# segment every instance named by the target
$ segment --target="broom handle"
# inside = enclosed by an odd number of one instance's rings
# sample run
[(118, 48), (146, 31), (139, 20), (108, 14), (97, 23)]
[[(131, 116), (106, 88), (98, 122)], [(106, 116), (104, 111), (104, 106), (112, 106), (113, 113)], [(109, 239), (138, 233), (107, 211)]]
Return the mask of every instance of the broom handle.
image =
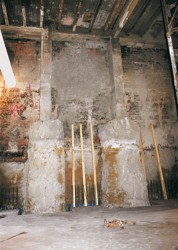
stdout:
[(141, 129), (140, 127), (140, 135), (139, 139), (140, 145), (141, 163), (143, 168), (144, 176), (145, 174), (145, 179), (147, 179), (146, 172), (145, 161), (144, 156), (143, 141)]
[(161, 183), (163, 194), (164, 200), (167, 200), (167, 194), (165, 184), (164, 177), (163, 175), (161, 163), (158, 149), (155, 135), (153, 126), (154, 125), (150, 124), (151, 134), (152, 132), (152, 137), (155, 148), (156, 157), (158, 166), (158, 169), (160, 177)]
[(76, 205), (75, 189), (75, 159), (74, 144), (74, 126), (72, 123), (72, 182), (73, 198), (73, 207), (77, 206)]
[(86, 191), (86, 181), (85, 170), (84, 157), (83, 142), (83, 135), (82, 128), (82, 124), (80, 124), (80, 137), (81, 147), (81, 151), (82, 167), (82, 171), (83, 181), (84, 197), (84, 206), (87, 206), (87, 202)]
[(98, 197), (97, 182), (96, 170), (95, 159), (94, 145), (93, 136), (93, 127), (91, 122), (90, 124), (90, 130), (91, 142), (92, 158), (93, 173), (94, 177), (94, 186), (95, 200), (95, 204), (98, 205)]

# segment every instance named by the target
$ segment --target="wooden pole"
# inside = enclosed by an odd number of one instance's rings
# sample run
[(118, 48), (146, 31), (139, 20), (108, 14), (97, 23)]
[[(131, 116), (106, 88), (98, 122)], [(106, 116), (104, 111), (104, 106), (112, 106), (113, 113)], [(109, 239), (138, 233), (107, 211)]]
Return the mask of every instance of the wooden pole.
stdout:
[(140, 151), (140, 157), (141, 163), (143, 170), (145, 178), (146, 179), (147, 179), (146, 172), (145, 160), (144, 156), (143, 141), (141, 127), (140, 129), (139, 137)]
[(73, 198), (73, 207), (77, 206), (76, 205), (75, 189), (75, 159), (74, 144), (74, 126), (72, 123), (72, 182)]
[(84, 198), (84, 206), (87, 206), (87, 202), (86, 191), (86, 181), (85, 170), (84, 157), (83, 142), (83, 135), (82, 128), (82, 124), (80, 124), (80, 136), (81, 148), (81, 152), (82, 166), (82, 170), (83, 182)]
[(91, 142), (92, 158), (93, 173), (94, 177), (94, 185), (95, 201), (95, 205), (98, 205), (98, 198), (97, 183), (96, 169), (95, 160), (95, 154), (94, 149), (93, 134), (93, 127), (91, 122), (90, 125), (90, 130)]
[(167, 194), (165, 184), (164, 177), (163, 175), (161, 163), (158, 149), (155, 135), (153, 126), (154, 125), (150, 124), (150, 127), (153, 141), (155, 148), (156, 157), (158, 166), (158, 169), (160, 177), (161, 183), (163, 194), (164, 200), (167, 200)]

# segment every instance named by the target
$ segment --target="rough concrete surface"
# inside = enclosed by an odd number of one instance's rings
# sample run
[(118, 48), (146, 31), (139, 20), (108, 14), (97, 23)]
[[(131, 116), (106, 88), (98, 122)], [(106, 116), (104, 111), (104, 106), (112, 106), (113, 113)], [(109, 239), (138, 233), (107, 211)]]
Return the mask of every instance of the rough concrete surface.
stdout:
[(37, 122), (32, 125), (30, 129), (30, 134), (29, 163), (27, 167), (27, 195), (25, 203), (25, 210), (32, 212), (42, 212), (40, 213), (49, 212), (57, 212), (63, 209), (64, 203), (64, 188), (65, 186), (64, 181), (65, 177), (64, 172), (64, 152), (62, 148), (63, 142), (63, 128), (61, 122), (58, 120), (54, 121)]
[[(178, 247), (178, 200), (170, 200), (157, 202), (152, 207), (110, 209), (101, 207), (79, 207), (70, 212), (63, 212), (56, 214), (34, 215), (30, 214), (24, 215), (17, 215), (17, 211), (0, 213), (0, 215), (6, 215), (6, 217), (0, 219), (1, 230), (0, 233), (0, 248), (4, 250), (17, 249), (50, 250), (55, 249), (66, 250), (71, 249), (94, 250), (98, 249), (125, 250), (142, 250), (176, 250)], [(124, 229), (116, 228), (108, 228), (104, 227), (104, 219), (110, 220), (119, 219), (128, 220), (128, 224), (124, 225)], [(6, 241), (3, 241), (22, 232), (27, 232)], [(136, 221), (136, 225), (131, 225), (132, 221)]]
[(139, 150), (138, 145), (137, 147), (138, 130), (134, 123), (126, 118), (120, 120), (116, 119), (111, 121), (106, 124), (99, 127), (99, 133), (101, 141), (101, 145), (103, 146), (103, 161), (102, 184), (103, 200), (103, 204), (107, 206), (121, 207), (126, 206), (145, 206), (149, 204), (148, 200), (147, 189), (147, 185), (145, 177), (144, 177), (140, 161)]

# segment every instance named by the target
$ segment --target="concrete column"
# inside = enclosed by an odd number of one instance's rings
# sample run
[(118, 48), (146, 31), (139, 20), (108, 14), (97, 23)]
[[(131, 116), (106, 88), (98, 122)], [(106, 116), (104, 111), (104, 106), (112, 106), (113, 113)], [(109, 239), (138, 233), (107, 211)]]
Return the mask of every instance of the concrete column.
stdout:
[(108, 43), (108, 49), (109, 63), (110, 77), (110, 81), (112, 88), (112, 108), (113, 116), (114, 118), (121, 117), (125, 116), (124, 96), (124, 92), (123, 75), (122, 60), (121, 55), (121, 51), (119, 41), (118, 39), (110, 39), (110, 41)]
[(63, 146), (64, 140), (63, 127), (62, 123), (58, 120), (50, 120), (48, 121), (40, 121), (35, 123), (30, 127), (29, 136), (29, 147), (28, 154), (29, 156), (27, 174), (27, 192), (25, 204), (25, 208), (26, 212), (37, 213), (47, 213), (58, 212), (64, 209), (65, 191), (65, 182), (64, 153)]
[(140, 154), (138, 146), (138, 129), (132, 121), (129, 122), (127, 118), (122, 119), (115, 119), (99, 127), (99, 133), (101, 144), (103, 148), (102, 155), (103, 160), (102, 183), (101, 182), (103, 195), (102, 199), (102, 203), (104, 206), (115, 207), (138, 206), (145, 206), (149, 205), (147, 189), (147, 183), (145, 178), (143, 172), (140, 161)]
[(42, 121), (49, 120), (51, 116), (51, 105), (52, 107), (51, 100), (51, 56), (52, 46), (52, 42), (49, 36), (49, 31), (44, 29), (42, 32), (41, 43), (41, 80), (40, 99), (40, 120)]

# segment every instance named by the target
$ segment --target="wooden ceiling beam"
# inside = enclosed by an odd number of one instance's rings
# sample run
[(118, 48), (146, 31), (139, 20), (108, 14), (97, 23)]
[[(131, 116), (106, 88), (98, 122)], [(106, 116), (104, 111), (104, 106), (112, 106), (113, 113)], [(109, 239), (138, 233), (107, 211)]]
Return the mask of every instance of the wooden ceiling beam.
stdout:
[(175, 27), (171, 29), (171, 32), (172, 34), (178, 32), (178, 27)]
[(40, 28), (43, 28), (44, 16), (44, 0), (40, 0)]
[(121, 15), (116, 23), (115, 27), (114, 28), (114, 38), (117, 38), (120, 32), (129, 18), (130, 16), (133, 12), (135, 8), (140, 0), (130, 0), (126, 7), (125, 7), (124, 11), (122, 11)]
[(27, 39), (32, 40), (41, 41), (41, 33), (43, 29), (39, 28), (31, 27), (22, 27), (14, 26), (0, 25), (0, 29), (2, 30), (3, 36), (12, 39)]
[(57, 23), (58, 30), (61, 25), (62, 14), (63, 10), (64, 0), (60, 0), (59, 3), (59, 8), (58, 21), (58, 25)]
[(22, 2), (22, 15), (23, 25), (24, 27), (27, 26), (26, 13), (26, 11), (25, 0), (22, 0), (21, 4)]
[(147, 7), (150, 1), (151, 0), (147, 0), (143, 1), (142, 3), (142, 0), (138, 6), (137, 11), (135, 7), (136, 13), (135, 12), (134, 17), (130, 19), (127, 23), (124, 28), (124, 30), (126, 34), (130, 33), (135, 26), (136, 25), (137, 25), (139, 20), (142, 16), (144, 14), (145, 10)]
[(92, 29), (96, 18), (98, 13), (103, 0), (98, 0), (96, 6), (94, 14), (90, 24), (88, 32), (89, 31), (90, 33)]
[(120, 13), (121, 13), (122, 9), (124, 6), (126, 2), (126, 0), (117, 0), (115, 3), (114, 7), (105, 25), (104, 30), (105, 31), (107, 31), (115, 20), (116, 20)]
[(72, 31), (75, 32), (77, 25), (78, 20), (80, 13), (80, 9), (81, 11), (83, 1), (81, 0), (77, 0), (76, 9), (76, 13), (74, 19)]
[(178, 10), (178, 3), (177, 1), (176, 6), (172, 15), (168, 24), (169, 28), (173, 27), (172, 26), (172, 22), (173, 23), (175, 17)]
[(9, 25), (9, 21), (7, 13), (6, 5), (4, 0), (1, 1), (2, 5), (2, 9), (4, 17), (5, 23), (7, 25)]

